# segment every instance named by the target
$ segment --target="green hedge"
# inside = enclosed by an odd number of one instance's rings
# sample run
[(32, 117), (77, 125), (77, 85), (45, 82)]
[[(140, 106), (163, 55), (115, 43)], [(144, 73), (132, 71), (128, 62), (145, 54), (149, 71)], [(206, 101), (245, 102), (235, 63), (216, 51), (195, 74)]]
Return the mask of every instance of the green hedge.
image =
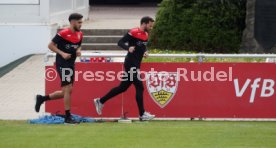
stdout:
[(246, 0), (163, 0), (158, 11), (155, 26), (151, 34), (150, 44), (151, 48), (184, 50), (200, 52), (223, 53), (233, 53), (238, 52), (241, 44), (242, 34), (245, 27)]

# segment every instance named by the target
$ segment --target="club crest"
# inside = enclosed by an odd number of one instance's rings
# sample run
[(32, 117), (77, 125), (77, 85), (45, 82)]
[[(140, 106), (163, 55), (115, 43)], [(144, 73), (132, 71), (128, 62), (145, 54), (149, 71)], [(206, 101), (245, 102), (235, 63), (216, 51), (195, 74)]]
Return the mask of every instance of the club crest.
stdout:
[(177, 73), (171, 72), (167, 73), (147, 73), (147, 83), (146, 83), (148, 91), (154, 101), (162, 108), (169, 104), (169, 103), (173, 98), (177, 90), (178, 84), (178, 82), (177, 77), (178, 79)]

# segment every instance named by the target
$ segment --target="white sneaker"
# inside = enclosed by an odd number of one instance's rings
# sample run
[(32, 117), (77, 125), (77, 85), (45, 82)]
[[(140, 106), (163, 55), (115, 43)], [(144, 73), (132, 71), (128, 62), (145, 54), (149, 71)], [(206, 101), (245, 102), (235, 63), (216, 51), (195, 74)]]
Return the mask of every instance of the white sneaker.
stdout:
[(153, 115), (147, 112), (143, 112), (145, 113), (141, 116), (140, 117), (140, 121), (147, 121), (151, 120), (155, 118), (155, 115)]
[(94, 103), (96, 110), (99, 116), (100, 115), (102, 114), (102, 110), (104, 106), (100, 101), (100, 98), (96, 98), (95, 100), (94, 98)]

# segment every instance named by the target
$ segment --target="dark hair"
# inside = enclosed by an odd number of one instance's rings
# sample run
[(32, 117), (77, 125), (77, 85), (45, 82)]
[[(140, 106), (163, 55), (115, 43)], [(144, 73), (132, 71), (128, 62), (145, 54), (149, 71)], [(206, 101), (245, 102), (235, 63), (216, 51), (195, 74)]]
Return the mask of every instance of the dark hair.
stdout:
[(143, 23), (148, 24), (150, 22), (154, 22), (154, 19), (148, 16), (146, 16), (142, 18), (140, 22), (142, 25)]
[(83, 18), (83, 15), (82, 15), (78, 13), (72, 13), (69, 17), (69, 22), (71, 22), (73, 20), (79, 20)]

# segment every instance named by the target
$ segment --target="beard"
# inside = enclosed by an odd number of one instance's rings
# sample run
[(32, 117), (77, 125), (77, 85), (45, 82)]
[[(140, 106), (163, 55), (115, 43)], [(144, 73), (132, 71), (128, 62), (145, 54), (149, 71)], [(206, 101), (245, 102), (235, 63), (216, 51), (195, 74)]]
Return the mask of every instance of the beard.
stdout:
[(76, 31), (80, 31), (80, 28), (79, 28), (75, 26), (74, 29)]
[(151, 33), (149, 32), (153, 29), (145, 27), (144, 31), (148, 33)]
[(144, 30), (145, 32), (149, 32), (149, 31), (146, 27)]

